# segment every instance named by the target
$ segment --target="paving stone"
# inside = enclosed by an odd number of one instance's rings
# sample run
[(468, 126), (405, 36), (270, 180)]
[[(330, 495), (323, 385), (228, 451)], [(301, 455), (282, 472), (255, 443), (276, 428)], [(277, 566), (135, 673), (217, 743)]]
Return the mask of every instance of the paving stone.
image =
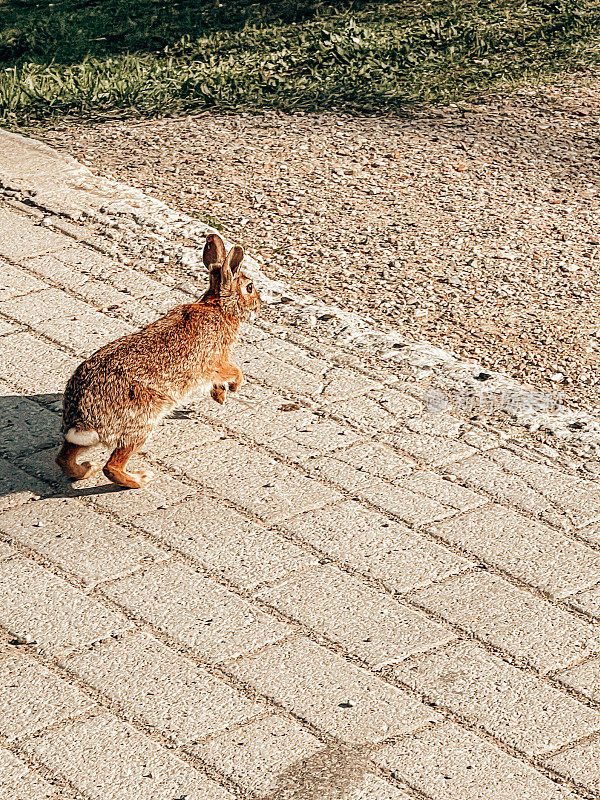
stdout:
[[(77, 268), (75, 264), (67, 262), (69, 250), (77, 251), (78, 247), (72, 246), (58, 250), (50, 254), (45, 254), (31, 257), (26, 260), (27, 268), (40, 276), (69, 289), (76, 290), (91, 278), (87, 272)], [(99, 254), (99, 258), (104, 258)]]
[(5, 537), (25, 545), (85, 582), (92, 585), (100, 581), (109, 580), (130, 571), (139, 565), (163, 559), (167, 556), (139, 536), (103, 517), (81, 503), (68, 499), (52, 498), (12, 510), (0, 515), (0, 531)]
[(57, 797), (52, 786), (32, 771), (8, 751), (0, 747), (0, 796), (9, 800), (50, 800)]
[[(77, 284), (73, 281), (73, 291), (80, 296), (96, 310), (107, 309), (111, 312), (120, 314), (123, 306), (130, 301), (130, 295), (116, 289), (108, 283), (84, 276), (84, 280)], [(72, 267), (65, 267), (68, 271)]]
[(260, 524), (250, 520), (226, 506), (206, 497), (198, 497), (173, 507), (136, 517), (135, 524), (181, 551), (207, 568), (216, 571), (240, 587), (251, 591), (262, 583), (277, 582), (297, 572), (301, 572), (317, 562), (316, 558)]
[(0, 375), (14, 382), (26, 393), (62, 393), (69, 377), (78, 365), (79, 360), (65, 354), (55, 346), (39, 340), (29, 333), (22, 332), (4, 336), (0, 350)]
[(255, 443), (271, 445), (273, 441), (309, 425), (315, 419), (314, 415), (309, 409), (290, 402), (277, 393), (270, 393), (269, 397), (257, 402), (253, 401), (247, 402), (244, 396), (229, 395), (224, 406), (219, 406), (211, 402), (206, 402), (201, 409), (203, 417), (251, 439)]
[(11, 300), (3, 304), (6, 313), (26, 323), (45, 335), (83, 355), (87, 356), (108, 342), (133, 331), (132, 326), (120, 320), (109, 317), (97, 311), (91, 306), (67, 295), (59, 290), (51, 289)]
[(534, 675), (512, 666), (485, 651), (480, 645), (467, 641), (421, 656), (414, 656), (393, 669), (397, 676), (413, 688), (431, 698), (436, 703), (468, 718), (472, 724), (480, 725), (499, 739), (531, 755), (547, 752), (600, 729), (600, 714), (550, 686)]
[(575, 526), (584, 526), (600, 519), (600, 481), (586, 481), (536, 462), (527, 462), (506, 449), (491, 450), (488, 454), (508, 471), (521, 477), (548, 500), (562, 508), (571, 518)]
[(3, 302), (11, 298), (26, 294), (33, 291), (38, 291), (48, 288), (46, 284), (32, 276), (27, 272), (23, 270), (5, 263), (0, 264), (0, 301)]
[(359, 495), (381, 508), (397, 515), (405, 522), (411, 525), (423, 525), (452, 515), (456, 511), (443, 505), (434, 499), (404, 488), (403, 486), (390, 484), (378, 478), (374, 478), (371, 484), (358, 490)]
[(320, 567), (316, 566), (259, 593), (260, 598), (319, 633), (343, 645), (345, 649), (377, 668), (400, 661), (412, 653), (423, 651), (456, 638), (455, 634), (408, 608), (402, 606), (392, 598), (332, 566)]
[[(168, 289), (164, 284), (157, 281), (140, 271), (125, 268), (115, 267), (115, 262), (111, 261), (108, 267), (96, 265), (90, 268), (90, 273), (101, 279), (108, 280), (118, 290), (135, 298), (142, 298), (155, 301), (154, 307), (164, 308), (164, 302), (171, 303), (162, 313), (181, 302), (192, 302), (193, 298), (178, 292)], [(82, 262), (78, 258), (78, 264)]]
[(159, 509), (165, 508), (196, 495), (197, 489), (173, 478), (169, 475), (158, 471), (154, 466), (149, 464), (143, 459), (132, 460), (133, 469), (150, 469), (154, 476), (153, 480), (140, 491), (125, 490), (107, 482), (96, 479), (106, 491), (96, 494), (93, 490), (89, 493), (94, 499), (94, 504), (115, 514), (124, 522), (134, 521), (138, 515), (150, 513)]
[(203, 485), (269, 522), (276, 522), (299, 512), (315, 508), (340, 499), (340, 495), (332, 489), (305, 477), (295, 470), (247, 447), (231, 441), (223, 441), (175, 455), (172, 460), (173, 465)]
[(276, 620), (224, 588), (212, 579), (200, 574), (189, 567), (174, 563), (159, 565), (103, 586), (102, 590), (106, 595), (196, 652), (206, 661), (216, 662), (255, 650), (292, 632), (291, 627)]
[(83, 713), (94, 708), (95, 704), (90, 698), (74, 686), (52, 674), (45, 666), (25, 655), (0, 649), (0, 707), (2, 711), (0, 718), (0, 731), (9, 741), (20, 738), (74, 715)]
[[(144, 297), (139, 298), (130, 298), (119, 306), (118, 311), (119, 316), (125, 317), (129, 323), (138, 329), (146, 326), (154, 322), (166, 313), (161, 313), (154, 305), (148, 302), (148, 298)], [(168, 296), (169, 301), (167, 311), (177, 303), (171, 301), (170, 295), (164, 295), (165, 300)]]
[(594, 544), (600, 544), (600, 524), (596, 524), (591, 526), (587, 528), (580, 529), (578, 532), (579, 535), (586, 540)]
[(464, 421), (447, 412), (442, 412), (435, 414), (420, 414), (407, 419), (406, 424), (407, 428), (416, 433), (429, 435), (446, 437), (452, 439), (458, 439), (466, 426)]
[(594, 792), (600, 792), (600, 738), (596, 737), (586, 742), (580, 744), (546, 760), (548, 766), (579, 784)]
[(435, 473), (425, 470), (418, 470), (405, 478), (398, 479), (394, 482), (398, 487), (426, 495), (439, 501), (447, 506), (460, 510), (465, 510), (488, 503), (487, 498), (442, 478)]
[(84, 328), (90, 313), (97, 313), (87, 304), (68, 295), (59, 289), (44, 286), (42, 291), (36, 291), (25, 297), (18, 297), (3, 303), (3, 311), (8, 315), (31, 326), (35, 326), (39, 323), (57, 319), (61, 320), (65, 317), (77, 317), (82, 319), (81, 327)]
[(0, 512), (22, 505), (47, 494), (51, 491), (49, 486), (35, 479), (8, 461), (0, 458)]
[(260, 341), (260, 348), (265, 351), (270, 353), (279, 359), (311, 373), (317, 376), (323, 375), (330, 367), (330, 363), (291, 343), (278, 338), (266, 338)]
[(3, 560), (14, 557), (17, 554), (15, 550), (5, 543), (0, 541), (0, 560)]
[(512, 504), (535, 515), (545, 514), (545, 518), (560, 523), (560, 517), (556, 512), (554, 508), (542, 495), (530, 488), (526, 482), (518, 476), (507, 473), (496, 463), (490, 459), (480, 455), (476, 455), (464, 461), (451, 464), (445, 471), (458, 477), (465, 482), (472, 488), (488, 492), (493, 498), (500, 502), (504, 501)]
[(67, 658), (64, 665), (70, 670), (153, 727), (175, 739), (178, 744), (191, 745), (200, 739), (245, 722), (265, 711), (264, 703), (249, 700), (238, 691), (212, 676), (192, 661), (180, 655), (145, 633), (136, 633), (117, 640), (112, 638), (96, 644)]
[[(202, 410), (205, 410), (207, 405), (221, 415), (227, 409), (234, 409), (236, 415), (244, 410), (243, 406), (252, 410), (258, 406), (273, 410), (279, 409), (281, 404), (290, 404), (290, 400), (288, 396), (270, 387), (259, 384), (247, 379), (237, 391), (229, 397), (230, 402), (223, 406), (210, 402), (203, 404)], [(237, 356), (237, 349), (234, 349), (234, 356)], [(299, 405), (299, 403), (294, 402), (293, 405)]]
[(408, 391), (404, 392), (397, 389), (387, 387), (383, 389), (374, 390), (369, 393), (374, 398), (400, 421), (420, 414), (424, 412), (424, 405), (415, 395), (415, 385), (407, 386)]
[(175, 411), (174, 416), (163, 421), (143, 447), (142, 452), (147, 453), (151, 458), (169, 461), (170, 455), (218, 440), (222, 438), (222, 434), (197, 419), (191, 418), (185, 418), (184, 413)]
[(366, 573), (381, 581), (391, 590), (402, 593), (446, 578), (472, 568), (471, 563), (373, 510), (365, 508), (355, 501), (343, 501), (318, 510), (305, 513), (284, 521), (281, 525), (304, 541), (350, 568)]
[(63, 316), (59, 319), (36, 323), (35, 328), (51, 338), (81, 354), (85, 359), (107, 343), (133, 332), (135, 328), (127, 323), (104, 315), (92, 310), (85, 319), (79, 316)]
[(244, 322), (241, 324), (240, 329), (241, 340), (245, 342), (263, 342), (271, 339), (269, 334), (257, 325)]
[(57, 445), (62, 441), (61, 430), (61, 418), (59, 414), (52, 412), (10, 390), (4, 390), (0, 388), (0, 454), (12, 457)]
[(188, 296), (189, 295), (174, 288), (168, 288), (162, 284), (160, 290), (153, 292), (147, 292), (141, 300), (156, 311), (158, 316), (163, 316), (173, 309), (182, 305), (188, 305), (194, 302), (196, 298)]
[(99, 800), (169, 800), (184, 797), (188, 800), (233, 800), (233, 795), (159, 745), (108, 714), (99, 714), (87, 719), (74, 721), (26, 743), (25, 750), (48, 767), (62, 774), (87, 797)]
[(41, 650), (60, 655), (67, 651), (132, 627), (124, 615), (110, 610), (45, 569), (22, 557), (17, 557), (0, 562), (0, 623), (19, 637), (31, 636)]
[(5, 208), (0, 208), (0, 255), (14, 262), (21, 261), (30, 256), (45, 252), (64, 248), (67, 239), (64, 235), (53, 232), (44, 227), (35, 224), (32, 219)]
[[(250, 441), (254, 445), (265, 446), (269, 452), (275, 449), (286, 458), (290, 452), (293, 460), (299, 460), (307, 453), (313, 453), (317, 451), (286, 437), (295, 436), (297, 431), (309, 431), (315, 418), (312, 412), (305, 408), (298, 408), (295, 403), (282, 400), (277, 402), (279, 407), (274, 409), (261, 406), (254, 409), (239, 409), (243, 412), (236, 415), (236, 420), (227, 423), (227, 427)], [(300, 458), (295, 458), (296, 452)]]
[(452, 515), (455, 511), (442, 505), (435, 500), (404, 488), (396, 484), (391, 484), (361, 469), (357, 469), (349, 464), (327, 456), (320, 457), (311, 456), (306, 462), (307, 469), (344, 490), (365, 499), (384, 510), (397, 515), (404, 521), (411, 525), (423, 525)]
[[(298, 723), (279, 716), (272, 715), (249, 723), (235, 730), (219, 734), (196, 744), (191, 750), (205, 761), (246, 789), (262, 797), (280, 785), (280, 774), (310, 759), (314, 754), (324, 751), (324, 745)], [(277, 791), (279, 800), (283, 800)]]
[(597, 586), (589, 591), (582, 592), (572, 597), (568, 598), (574, 605), (595, 616), (600, 617), (600, 587)]
[(350, 430), (330, 420), (324, 419), (318, 419), (308, 424), (300, 426), (293, 431), (287, 434), (287, 438), (302, 445), (323, 453), (350, 445), (360, 440), (360, 437)]
[(556, 677), (560, 682), (577, 690), (598, 704), (600, 703), (600, 658), (594, 658), (574, 667), (559, 673)]
[(574, 795), (560, 787), (530, 766), (512, 757), (473, 734), (452, 723), (447, 722), (428, 729), (411, 734), (392, 744), (383, 745), (372, 757), (376, 763), (384, 767), (432, 800), (492, 800), (561, 800), (574, 799)]
[[(193, 402), (186, 404), (185, 412), (193, 416), (202, 418), (206, 421), (227, 427), (232, 430), (240, 430), (249, 435), (253, 433), (254, 427), (251, 423), (253, 414), (260, 413), (261, 421), (272, 422), (274, 418), (280, 418), (285, 425), (289, 427), (289, 420), (294, 419), (297, 411), (301, 412), (303, 420), (308, 410), (296, 403), (292, 404), (299, 407), (293, 411), (281, 414), (276, 414), (282, 405), (289, 405), (290, 401), (282, 394), (268, 387), (263, 386), (247, 379), (236, 393), (230, 393), (225, 404), (221, 405), (207, 398), (196, 398)], [(281, 435), (291, 428), (285, 427), (276, 435)], [(234, 350), (234, 360), (238, 352)]]
[(452, 462), (464, 459), (477, 453), (473, 447), (448, 438), (405, 430), (391, 435), (391, 442), (406, 454), (422, 461), (427, 465), (436, 466), (443, 466)]
[(416, 728), (437, 717), (429, 708), (333, 653), (303, 637), (281, 642), (252, 655), (225, 663), (226, 670), (276, 701), (292, 712), (323, 730), (347, 742), (358, 743), (375, 742)]
[[(584, 538), (600, 543), (600, 484), (518, 456), (500, 446), (498, 436), (447, 414), (423, 414), (418, 387), (376, 379), (335, 364), (336, 350), (315, 342), (318, 354), (246, 325), (238, 355), (249, 375), (279, 390), (249, 383), (223, 407), (201, 398), (166, 423), (147, 447), (148, 457), (182, 468), (194, 486), (161, 473), (143, 492), (116, 491), (102, 476), (74, 485), (63, 479), (53, 463), (60, 437), (54, 402), (78, 362), (43, 340), (45, 335), (86, 354), (129, 328), (123, 317), (144, 325), (190, 296), (53, 232), (16, 213), (0, 211), (1, 248), (12, 248), (27, 269), (5, 266), (0, 299), (20, 323), (0, 322), (0, 400), (0, 451), (26, 470), (0, 460), (0, 512), (0, 534), (30, 546), (89, 582), (107, 576), (106, 593), (186, 648), (212, 663), (227, 658), (226, 670), (329, 734), (360, 747), (326, 747), (291, 718), (264, 714), (264, 708), (148, 634), (132, 631), (133, 623), (0, 542), (0, 619), (9, 637), (31, 637), (31, 647), (58, 656), (124, 709), (205, 759), (265, 800), (329, 800), (400, 800), (408, 795), (371, 772), (362, 744), (384, 741), (388, 767), (431, 800), (548, 799), (572, 796), (517, 759), (449, 722), (414, 733), (439, 716), (423, 703), (303, 636), (238, 595), (252, 592), (375, 666), (391, 663), (429, 697), (509, 744), (537, 757), (571, 744), (548, 765), (596, 793), (600, 791), (599, 713), (549, 683), (500, 660), (472, 642), (457, 644), (445, 628), (333, 565), (319, 565), (309, 548), (380, 581), (391, 592), (404, 592), (474, 635), (545, 671), (596, 702), (600, 635), (585, 620), (476, 567), (475, 556), (589, 612), (600, 616), (600, 553), (552, 529), (489, 503), (481, 496), (422, 467), (444, 467), (472, 489), (492, 494), (556, 525), (565, 518), (553, 506), (563, 507)], [(82, 694), (29, 657), (25, 645), (0, 652), (0, 693), (8, 692), (0, 728), (8, 737), (55, 726), (27, 744), (28, 753), (71, 781), (91, 800), (219, 800), (233, 795), (108, 713), (72, 723)], [(11, 755), (0, 754), (0, 794), (13, 800), (49, 798), (46, 784)], [(470, 561), (364, 505), (342, 499), (349, 492), (474, 554)], [(123, 577), (148, 558), (162, 559), (172, 546), (242, 591), (230, 591), (174, 558)], [(197, 491), (203, 488), (252, 514), (284, 527), (307, 550)], [(347, 428), (289, 400), (291, 392), (304, 395), (349, 422)], [(382, 431), (390, 444), (357, 437), (356, 429)], [(139, 527), (137, 535), (107, 519), (103, 512)], [(222, 438), (225, 428), (262, 449)], [(296, 470), (268, 456), (269, 451), (302, 465)], [(15, 653), (12, 670), (1, 667), (4, 652)], [(144, 531), (166, 544), (162, 551), (148, 543)], [(84, 302), (48, 285), (64, 286)], [(21, 330), (33, 324), (40, 337)], [(26, 473), (49, 479), (50, 487)], [(325, 481), (305, 478), (306, 470)]]
[(515, 512), (493, 504), (464, 513), (458, 518), (431, 526), (432, 530), (447, 540), (469, 551), (478, 557), (526, 582), (534, 585), (556, 597), (563, 597), (596, 583), (600, 574), (600, 554), (548, 527), (528, 519)]
[[(377, 399), (368, 395), (360, 395), (356, 397), (339, 400), (326, 406), (327, 410), (333, 414), (351, 422), (362, 430), (374, 429), (382, 432), (398, 426), (402, 420), (395, 414), (380, 404)], [(416, 409), (412, 408), (411, 413)]]
[(265, 443), (265, 447), (271, 455), (275, 455), (289, 463), (293, 466), (300, 465), (305, 466), (307, 461), (320, 455), (320, 452), (299, 443), (285, 436), (284, 436)]
[(474, 427), (463, 426), (461, 436), (461, 441), (476, 448), (477, 450), (485, 451), (499, 447), (504, 439), (508, 438), (507, 434), (502, 433), (500, 434), (490, 432), (480, 427), (472, 426)]
[(546, 672), (564, 668), (600, 651), (600, 631), (574, 615), (553, 606), (546, 601), (514, 586), (498, 577), (483, 572), (463, 576), (451, 581), (421, 590), (410, 596), (412, 600), (478, 636), (482, 639), (509, 652), (518, 659), (528, 662), (541, 671)]
[(22, 329), (22, 326), (18, 323), (16, 324), (0, 319), (0, 336), (4, 336), (8, 334), (16, 332)]
[(304, 395), (320, 395), (324, 384), (320, 378), (293, 365), (285, 362), (251, 345), (247, 344), (236, 348), (236, 357), (244, 373), (266, 383), (270, 386)]
[(371, 486), (376, 482), (375, 476), (362, 469), (357, 469), (353, 466), (340, 460), (333, 455), (325, 456), (319, 456), (315, 454), (310, 454), (304, 464), (309, 471), (319, 477), (334, 484), (348, 492), (357, 494)]
[[(166, 289), (164, 285), (147, 276), (143, 272), (122, 267), (113, 259), (96, 251), (81, 245), (76, 245), (55, 251), (52, 255), (72, 271), (79, 272), (96, 279), (105, 281), (114, 285), (117, 290), (134, 297), (153, 297), (165, 293)], [(28, 266), (36, 262), (28, 260)]]
[(594, 545), (600, 544), (600, 525), (592, 525), (588, 528), (580, 528), (577, 532), (579, 536), (587, 542), (589, 542)]
[[(155, 321), (176, 307), (194, 302), (192, 297), (176, 290), (170, 290), (162, 285), (156, 292), (130, 298), (125, 302), (121, 302), (117, 310), (119, 315), (128, 318), (136, 328), (145, 326)], [(127, 290), (124, 286), (124, 294), (127, 298)]]
[(380, 388), (380, 384), (365, 376), (358, 372), (342, 367), (334, 367), (327, 374), (324, 387), (319, 398), (324, 403), (332, 402), (344, 398), (349, 398), (357, 395), (361, 395), (371, 390)]
[(332, 454), (335, 458), (351, 465), (357, 469), (392, 482), (409, 474), (416, 465), (413, 460), (399, 453), (392, 448), (376, 442), (368, 441), (362, 441), (342, 451), (337, 451)]
[[(351, 787), (344, 800), (409, 800), (410, 796), (396, 787), (372, 775), (367, 774), (355, 787)], [(335, 793), (331, 796), (335, 799)]]

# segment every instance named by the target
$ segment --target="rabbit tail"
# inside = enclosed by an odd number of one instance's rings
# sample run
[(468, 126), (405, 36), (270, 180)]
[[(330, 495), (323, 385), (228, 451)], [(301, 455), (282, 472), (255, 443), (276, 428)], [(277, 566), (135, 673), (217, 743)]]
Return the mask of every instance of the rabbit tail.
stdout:
[(97, 444), (100, 442), (100, 438), (98, 434), (95, 430), (85, 428), (81, 425), (77, 425), (69, 428), (64, 434), (64, 438), (71, 443), (80, 446), (92, 446)]

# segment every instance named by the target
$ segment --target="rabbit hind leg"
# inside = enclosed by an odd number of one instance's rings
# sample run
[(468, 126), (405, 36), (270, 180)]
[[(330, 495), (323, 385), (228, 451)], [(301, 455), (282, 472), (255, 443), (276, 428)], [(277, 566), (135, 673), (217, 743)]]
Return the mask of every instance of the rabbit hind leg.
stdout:
[(100, 463), (95, 463), (87, 461), (82, 463), (77, 463), (76, 458), (82, 453), (90, 449), (89, 446), (81, 445), (77, 445), (67, 441), (64, 441), (63, 445), (56, 458), (56, 463), (67, 477), (74, 480), (82, 480), (91, 476), (100, 470), (102, 466)]
[(126, 466), (129, 458), (141, 448), (147, 439), (147, 436), (130, 445), (115, 448), (111, 454), (109, 459), (103, 469), (104, 474), (109, 480), (118, 485), (128, 488), (134, 489), (141, 488), (147, 484), (153, 477), (152, 472), (148, 471), (127, 472)]

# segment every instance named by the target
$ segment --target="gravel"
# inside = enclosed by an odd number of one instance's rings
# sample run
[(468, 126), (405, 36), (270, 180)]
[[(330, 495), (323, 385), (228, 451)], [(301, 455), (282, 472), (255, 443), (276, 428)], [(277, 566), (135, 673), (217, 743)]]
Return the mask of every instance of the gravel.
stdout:
[(211, 224), (218, 224), (260, 260), (267, 275), (413, 337), (426, 340), (548, 392), (563, 393), (566, 405), (600, 413), (600, 288), (595, 274), (600, 262), (600, 78), (522, 92), (507, 99), (488, 98), (478, 103), (440, 108), (393, 118), (359, 117), (342, 114), (204, 114), (186, 118), (77, 124), (32, 131), (37, 137), (69, 153), (100, 174), (121, 180)]

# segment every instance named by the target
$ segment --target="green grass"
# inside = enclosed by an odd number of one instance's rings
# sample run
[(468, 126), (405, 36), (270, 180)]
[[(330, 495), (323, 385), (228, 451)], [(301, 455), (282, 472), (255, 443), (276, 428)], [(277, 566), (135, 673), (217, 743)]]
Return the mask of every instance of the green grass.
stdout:
[(214, 228), (219, 231), (223, 231), (223, 224), (215, 217), (209, 213), (196, 211), (190, 211), (190, 215), (200, 220), (206, 224)]
[(596, 67), (600, 61), (600, 0), (483, 0), (416, 2), (338, 2), (334, 5), (286, 0), (261, 4), (240, 0), (171, 2), (163, 0), (56, 0), (53, 4), (0, 0), (0, 115), (7, 123), (62, 117), (102, 118), (117, 115), (150, 115), (180, 113), (211, 108), (245, 110), (265, 108), (312, 111), (333, 108), (372, 113), (398, 112), (410, 106), (467, 99), (491, 91), (503, 92), (523, 84), (551, 80), (568, 72)]

